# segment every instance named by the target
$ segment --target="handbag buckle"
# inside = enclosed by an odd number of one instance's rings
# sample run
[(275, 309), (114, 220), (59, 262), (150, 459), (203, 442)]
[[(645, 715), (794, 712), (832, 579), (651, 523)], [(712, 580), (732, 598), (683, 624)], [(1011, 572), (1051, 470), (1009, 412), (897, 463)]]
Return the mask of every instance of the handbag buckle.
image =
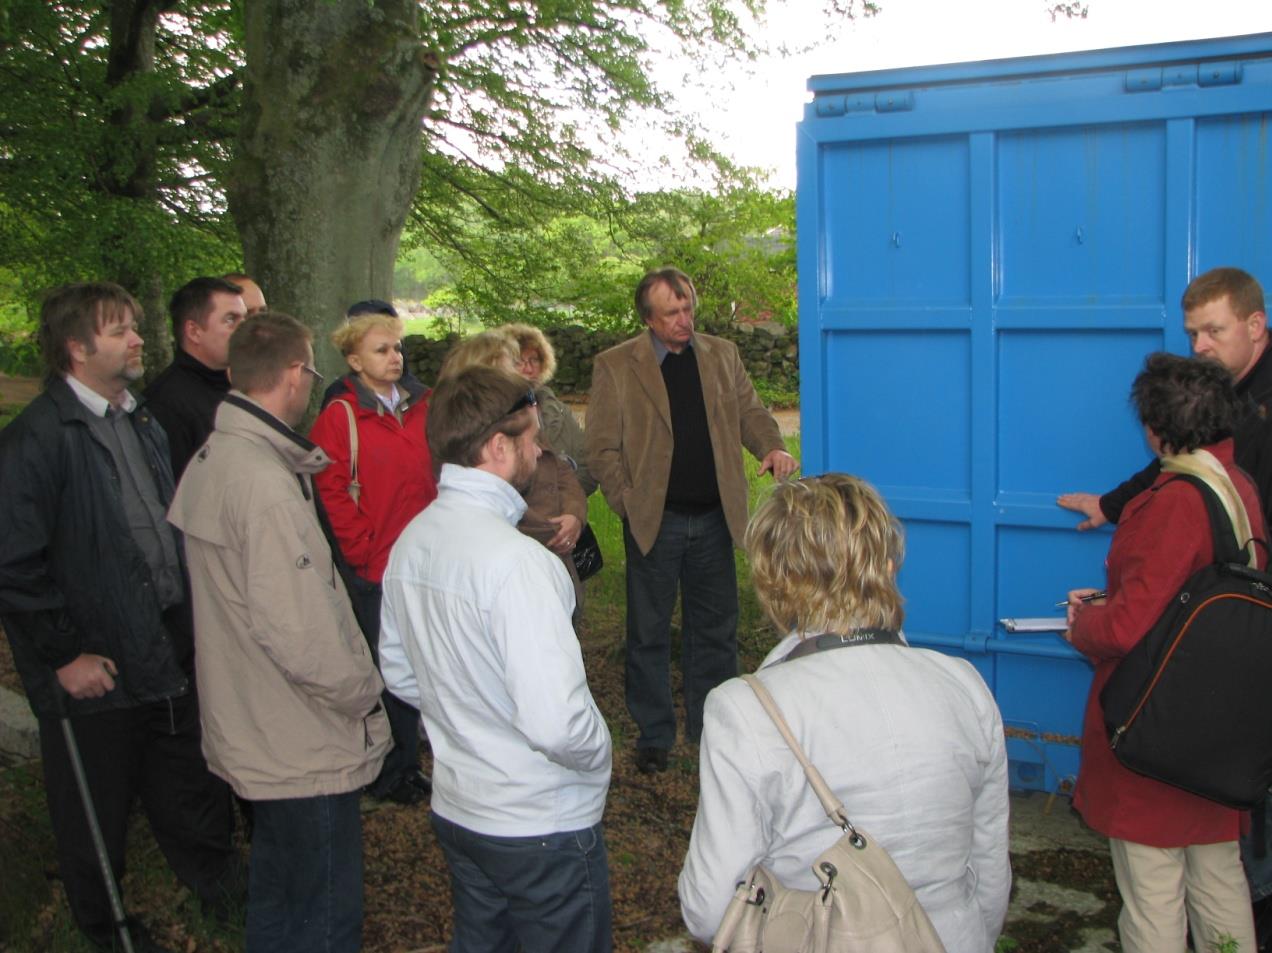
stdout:
[(837, 868), (831, 863), (827, 861), (823, 861), (819, 866), (826, 879), (821, 895), (821, 900), (823, 904), (827, 901), (834, 888), (834, 882), (838, 874)]
[(855, 849), (864, 849), (867, 845), (865, 838), (856, 829), (844, 813), (839, 812), (840, 827), (842, 832), (848, 836), (849, 842)]

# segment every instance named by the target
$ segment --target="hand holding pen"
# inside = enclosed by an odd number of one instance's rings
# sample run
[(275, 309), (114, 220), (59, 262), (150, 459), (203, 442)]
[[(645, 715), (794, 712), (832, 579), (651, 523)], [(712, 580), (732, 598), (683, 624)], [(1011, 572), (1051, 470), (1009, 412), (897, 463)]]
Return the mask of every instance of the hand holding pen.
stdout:
[[(1107, 591), (1086, 588), (1070, 590), (1068, 600), (1063, 603), (1058, 603), (1057, 607), (1063, 606), (1067, 608), (1066, 616), (1067, 624), (1071, 628), (1080, 609), (1085, 606), (1097, 602), (1102, 602), (1107, 596)], [(1069, 641), (1069, 632), (1065, 632), (1065, 638)]]
[[(1077, 597), (1077, 601), (1087, 604), (1097, 600), (1107, 598), (1108, 594), (1106, 590), (1091, 590)], [(1055, 603), (1056, 608), (1067, 607), (1070, 603), (1070, 599)]]

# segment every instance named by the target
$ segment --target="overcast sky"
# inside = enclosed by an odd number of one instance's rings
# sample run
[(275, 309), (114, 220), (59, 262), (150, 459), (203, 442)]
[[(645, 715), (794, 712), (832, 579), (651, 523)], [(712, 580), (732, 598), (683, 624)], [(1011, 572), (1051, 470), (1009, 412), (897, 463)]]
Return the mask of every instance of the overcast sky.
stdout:
[(882, 12), (873, 18), (837, 25), (826, 22), (820, 0), (771, 0), (766, 33), (776, 43), (806, 44), (810, 38), (830, 34), (835, 38), (810, 51), (784, 59), (776, 58), (699, 77), (678, 95), (683, 105), (700, 114), (703, 127), (715, 133), (715, 141), (740, 162), (773, 169), (772, 185), (794, 188), (794, 127), (809, 96), (805, 86), (810, 75), (1010, 57), (1272, 31), (1272, 3), (1267, 0), (1089, 0), (1087, 19), (1051, 21), (1043, 0), (881, 0)]

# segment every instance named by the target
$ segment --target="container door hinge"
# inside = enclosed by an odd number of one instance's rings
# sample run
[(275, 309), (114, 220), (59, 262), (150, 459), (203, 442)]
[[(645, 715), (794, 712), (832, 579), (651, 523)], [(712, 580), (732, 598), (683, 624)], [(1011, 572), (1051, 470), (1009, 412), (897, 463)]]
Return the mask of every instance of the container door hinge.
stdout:
[(832, 117), (855, 113), (911, 111), (914, 107), (914, 93), (908, 90), (886, 92), (870, 95), (857, 94), (824, 96), (815, 98), (815, 110), (818, 117)]
[(1242, 63), (1234, 61), (1227, 62), (1214, 62), (1200, 64), (1198, 70), (1198, 85), (1202, 87), (1233, 85), (1240, 83), (1242, 79)]
[(990, 632), (973, 630), (968, 632), (963, 639), (963, 648), (965, 652), (984, 654), (987, 652), (987, 644), (990, 636)]
[(1208, 87), (1239, 84), (1242, 80), (1242, 64), (1237, 61), (1222, 61), (1199, 64), (1180, 64), (1162, 68), (1148, 68), (1128, 70), (1124, 78), (1124, 90), (1129, 93), (1158, 91), (1165, 87), (1174, 88), (1192, 86)]

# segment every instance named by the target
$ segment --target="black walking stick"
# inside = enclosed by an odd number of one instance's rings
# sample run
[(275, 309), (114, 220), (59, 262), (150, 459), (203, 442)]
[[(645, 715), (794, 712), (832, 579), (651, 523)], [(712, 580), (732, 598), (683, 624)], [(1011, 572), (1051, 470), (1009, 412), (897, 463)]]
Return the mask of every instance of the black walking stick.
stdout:
[(108, 895), (115, 927), (121, 941), (124, 953), (135, 953), (121, 898), (106, 848), (70, 718), (63, 707), (64, 714), (60, 720), (69, 759), (81, 799)]

